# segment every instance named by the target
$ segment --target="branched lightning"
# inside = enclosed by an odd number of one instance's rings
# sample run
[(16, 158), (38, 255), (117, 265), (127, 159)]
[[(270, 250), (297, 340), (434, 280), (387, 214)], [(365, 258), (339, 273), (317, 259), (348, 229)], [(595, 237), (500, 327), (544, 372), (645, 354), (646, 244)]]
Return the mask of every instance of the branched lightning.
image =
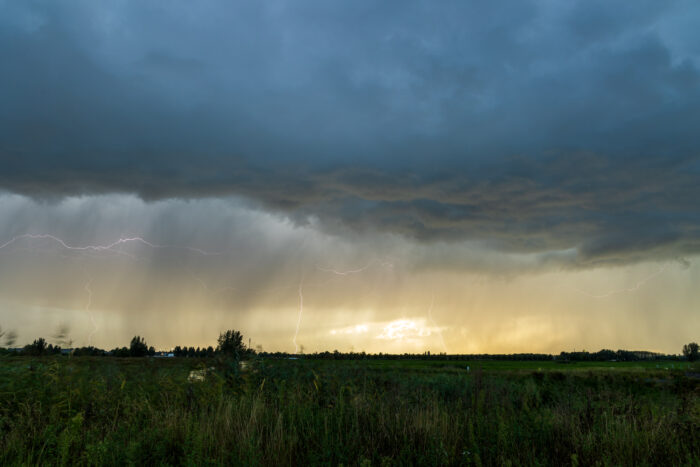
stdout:
[[(25, 233), (11, 238), (0, 245), (0, 250), (5, 249), (22, 240), (47, 240), (56, 244), (65, 251), (79, 252), (84, 256), (102, 259), (105, 253), (124, 256), (132, 260), (140, 260), (137, 255), (125, 251), (121, 248), (128, 244), (136, 244), (155, 249), (172, 249), (192, 252), (204, 256), (222, 255), (222, 252), (213, 252), (194, 247), (154, 243), (139, 236), (126, 237), (121, 235), (117, 240), (104, 244), (74, 245), (57, 236), (46, 233)], [(91, 309), (93, 293), (91, 287), (91, 280), (88, 279), (84, 286), (84, 290), (87, 294), (87, 301), (83, 310), (89, 315), (92, 329), (88, 336), (88, 345), (92, 346), (92, 337), (99, 329)], [(69, 256), (60, 255), (60, 256), (70, 260)], [(33, 251), (34, 247), (25, 249)], [(206, 289), (206, 284), (202, 283)]]
[[(103, 254), (120, 255), (133, 260), (140, 260), (143, 258), (122, 248), (129, 244), (142, 246), (154, 249), (172, 249), (190, 252), (205, 256), (223, 255), (227, 252), (215, 251), (209, 251), (196, 247), (154, 243), (140, 236), (120, 236), (115, 240), (108, 243), (92, 244), (73, 244), (55, 235), (48, 233), (26, 233), (14, 236), (0, 245), (0, 250), (4, 250), (22, 241), (42, 240), (53, 243), (66, 252), (78, 252), (83, 257), (103, 258)], [(298, 314), (293, 341), (297, 354), (300, 347), (297, 341), (304, 310), (304, 287), (322, 287), (327, 284), (343, 277), (362, 273), (373, 267), (378, 266), (389, 269), (395, 267), (390, 261), (374, 258), (360, 268), (344, 270), (327, 267), (317, 266), (317, 270), (334, 276), (321, 281), (305, 283), (303, 273), (297, 287), (298, 299)], [(87, 294), (87, 301), (83, 310), (89, 315), (93, 330), (88, 334), (88, 344), (92, 346), (92, 337), (99, 329), (91, 310), (93, 294), (90, 279), (84, 284), (84, 289)], [(203, 279), (188, 271), (207, 294), (211, 293), (218, 295), (227, 291), (239, 291), (236, 287), (226, 286), (216, 289), (210, 288)], [(294, 289), (294, 284), (286, 287), (280, 287), (275, 289)], [(30, 250), (37, 250), (30, 245)], [(47, 244), (41, 244), (46, 248)], [(14, 247), (12, 251), (18, 250)]]
[(156, 249), (177, 249), (186, 250), (206, 256), (219, 255), (224, 254), (221, 252), (211, 252), (193, 247), (151, 243), (140, 236), (130, 237), (122, 237), (110, 243), (102, 245), (88, 245), (80, 246), (70, 245), (65, 241), (60, 238), (50, 234), (27, 234), (18, 235), (0, 245), (0, 249), (7, 247), (16, 242), (23, 239), (48, 239), (57, 243), (66, 250), (79, 251), (90, 251), (97, 252), (108, 251), (133, 257), (135, 256), (120, 250), (114, 250), (115, 247), (129, 243), (134, 243), (141, 244)]
[(592, 298), (600, 299), (623, 293), (631, 293), (637, 291), (645, 284), (652, 279), (664, 272), (668, 265), (664, 264), (659, 270), (651, 274), (645, 278), (637, 282), (634, 286), (625, 288), (611, 290), (607, 292), (600, 294), (592, 294), (583, 290), (576, 288), (572, 288), (577, 292)]

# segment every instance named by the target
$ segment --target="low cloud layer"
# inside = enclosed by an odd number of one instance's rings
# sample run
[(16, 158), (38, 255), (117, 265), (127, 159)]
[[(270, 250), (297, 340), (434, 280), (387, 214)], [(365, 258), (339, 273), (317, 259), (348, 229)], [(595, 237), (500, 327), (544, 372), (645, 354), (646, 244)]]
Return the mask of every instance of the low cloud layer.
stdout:
[(694, 258), (687, 262), (663, 261), (624, 266), (561, 270), (562, 261), (555, 254), (517, 253), (486, 249), (479, 242), (420, 242), (395, 234), (371, 232), (335, 235), (314, 221), (298, 226), (283, 214), (271, 214), (237, 198), (145, 202), (131, 195), (71, 197), (56, 203), (45, 203), (18, 195), (0, 196), (0, 218), (11, 221), (0, 224), (0, 326), (17, 332), (19, 345), (41, 336), (49, 338), (66, 326), (75, 345), (121, 346), (137, 333), (160, 349), (180, 345), (211, 346), (222, 329), (238, 329), (266, 350), (350, 350), (374, 352), (554, 352), (574, 348), (626, 347), (678, 352), (678, 343), (692, 340), (700, 318), (697, 312), (699, 269)]

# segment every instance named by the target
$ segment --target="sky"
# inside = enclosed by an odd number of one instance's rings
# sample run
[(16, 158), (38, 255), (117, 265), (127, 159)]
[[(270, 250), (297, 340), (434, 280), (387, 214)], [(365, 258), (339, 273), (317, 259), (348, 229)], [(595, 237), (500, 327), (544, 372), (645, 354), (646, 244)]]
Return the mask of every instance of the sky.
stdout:
[(548, 352), (626, 348), (678, 353), (700, 330), (700, 57), (700, 4), (694, 1), (384, 1), (174, 1), (65, 2), (0, 0), (0, 327), (17, 332), (17, 346), (67, 330), (73, 345), (123, 346), (137, 333), (157, 348), (213, 345), (222, 330), (239, 329), (253, 346), (269, 351), (324, 351), (489, 353)]

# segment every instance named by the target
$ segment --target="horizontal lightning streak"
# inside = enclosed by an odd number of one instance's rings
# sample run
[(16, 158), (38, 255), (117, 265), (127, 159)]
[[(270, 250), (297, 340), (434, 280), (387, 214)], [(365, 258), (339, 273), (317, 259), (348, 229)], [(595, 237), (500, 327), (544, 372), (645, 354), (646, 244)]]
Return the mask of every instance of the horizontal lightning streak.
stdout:
[(317, 265), (317, 269), (321, 271), (343, 276), (348, 275), (355, 274), (363, 272), (369, 268), (373, 265), (378, 263), (381, 266), (388, 268), (393, 268), (393, 263), (386, 261), (382, 261), (372, 260), (364, 266), (360, 268), (348, 270), (343, 271), (331, 268), (324, 268)]
[(54, 241), (67, 250), (78, 251), (106, 251), (128, 255), (127, 253), (113, 250), (117, 246), (129, 243), (138, 243), (156, 249), (178, 249), (190, 251), (204, 256), (221, 255), (221, 252), (210, 252), (194, 247), (158, 244), (150, 242), (141, 237), (125, 237), (104, 245), (92, 245), (78, 246), (70, 245), (60, 238), (50, 234), (30, 234), (26, 234), (18, 235), (0, 245), (0, 249), (5, 248), (22, 239), (48, 239)]
[(334, 269), (324, 268), (317, 266), (317, 269), (321, 271), (330, 273), (343, 276), (348, 275), (359, 273), (364, 271), (370, 267), (372, 263), (368, 263), (367, 265), (361, 268), (356, 269), (352, 270), (341, 271)]

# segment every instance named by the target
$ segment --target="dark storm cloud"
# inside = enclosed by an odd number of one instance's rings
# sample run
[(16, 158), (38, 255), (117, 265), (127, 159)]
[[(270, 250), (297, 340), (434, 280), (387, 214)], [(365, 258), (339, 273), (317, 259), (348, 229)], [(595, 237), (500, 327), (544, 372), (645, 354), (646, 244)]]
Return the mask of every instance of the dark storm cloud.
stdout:
[(423, 240), (478, 240), (493, 248), (516, 252), (578, 251), (571, 261), (581, 266), (680, 257), (700, 251), (700, 138), (700, 87), (698, 35), (695, 29), (700, 10), (694, 2), (525, 2), (467, 5), (462, 2), (306, 2), (96, 3), (2, 2), (0, 18), (0, 188), (37, 197), (132, 191), (147, 199), (243, 195), (301, 220), (316, 215), (331, 230), (354, 228), (396, 232)]

